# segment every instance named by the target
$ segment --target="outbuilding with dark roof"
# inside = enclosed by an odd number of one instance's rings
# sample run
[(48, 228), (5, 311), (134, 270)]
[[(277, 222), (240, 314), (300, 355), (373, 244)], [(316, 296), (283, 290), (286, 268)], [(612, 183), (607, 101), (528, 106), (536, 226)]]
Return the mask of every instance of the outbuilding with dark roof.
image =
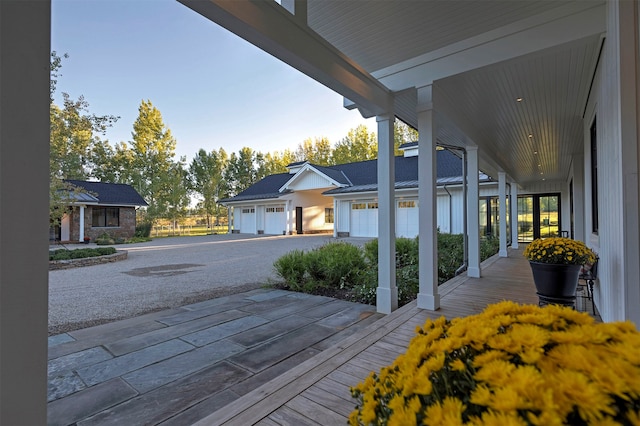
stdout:
[[(321, 166), (305, 162), (298, 162), (288, 165), (289, 172), (267, 176), (238, 195), (220, 201), (230, 209), (230, 232), (255, 234), (332, 233), (336, 236), (350, 236), (377, 237), (378, 202), (377, 159), (331, 166)], [(444, 149), (436, 151), (438, 202), (438, 226), (442, 232), (463, 233), (463, 160), (458, 153)], [(418, 233), (418, 145), (410, 143), (403, 145), (404, 155), (395, 157), (396, 236), (415, 237)], [(481, 194), (489, 204), (491, 198), (497, 196), (497, 184), (480, 172)], [(485, 232), (491, 232), (491, 223), (485, 226)]]
[(136, 209), (148, 205), (140, 195), (132, 186), (125, 184), (75, 180), (64, 180), (78, 190), (71, 195), (67, 213), (63, 217), (59, 226), (52, 227), (50, 239), (65, 242), (74, 242), (93, 241), (105, 233), (114, 239), (124, 239), (134, 237), (136, 225)]

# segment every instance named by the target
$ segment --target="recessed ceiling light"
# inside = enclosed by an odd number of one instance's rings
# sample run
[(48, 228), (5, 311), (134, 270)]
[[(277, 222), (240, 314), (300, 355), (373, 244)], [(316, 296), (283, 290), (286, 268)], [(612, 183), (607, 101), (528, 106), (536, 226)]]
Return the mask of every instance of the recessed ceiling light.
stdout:
[(523, 98), (521, 97), (517, 97), (516, 100), (518, 102), (522, 102), (523, 100)]
[(533, 134), (529, 134), (528, 136), (529, 138), (533, 138)]
[(538, 151), (535, 151), (533, 152), (535, 156), (536, 155), (538, 154)]

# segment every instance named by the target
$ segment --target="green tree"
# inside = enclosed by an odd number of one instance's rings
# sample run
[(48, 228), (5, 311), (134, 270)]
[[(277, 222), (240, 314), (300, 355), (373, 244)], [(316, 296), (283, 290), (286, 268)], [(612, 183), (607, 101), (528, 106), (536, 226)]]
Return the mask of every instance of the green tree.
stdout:
[(395, 155), (402, 155), (402, 152), (399, 148), (402, 144), (412, 142), (418, 142), (418, 132), (413, 128), (409, 126), (405, 123), (399, 120), (395, 120), (394, 125), (394, 137)]
[(213, 150), (208, 154), (204, 149), (200, 149), (192, 161), (189, 168), (189, 175), (190, 185), (193, 190), (202, 197), (201, 208), (207, 219), (207, 226), (211, 227), (210, 217), (218, 214), (218, 202), (221, 197), (227, 193), (225, 177), (225, 173), (229, 160), (227, 153), (222, 147), (218, 151)]
[(229, 159), (228, 166), (225, 172), (225, 179), (227, 182), (229, 196), (235, 196), (246, 189), (258, 180), (255, 160), (256, 162), (256, 153), (250, 148), (244, 147), (239, 150), (238, 154), (232, 153)]
[(326, 137), (312, 139), (310, 138), (304, 140), (303, 142), (299, 144), (295, 152), (295, 161), (308, 161), (313, 164), (320, 165), (330, 165), (331, 161), (332, 151), (331, 145), (329, 141)]
[(158, 214), (169, 219), (172, 222), (174, 231), (179, 220), (186, 217), (190, 201), (189, 186), (189, 174), (185, 167), (186, 158), (182, 157), (179, 162), (175, 162), (170, 165), (165, 179), (163, 179), (157, 198)]
[(349, 131), (347, 136), (337, 143), (333, 151), (331, 159), (331, 164), (342, 164), (373, 159), (377, 158), (377, 137), (376, 133), (368, 131), (367, 127), (363, 125), (359, 125), (358, 127)]
[(294, 153), (291, 150), (287, 149), (282, 152), (267, 153), (263, 155), (258, 155), (257, 164), (257, 178), (260, 179), (266, 176), (274, 174), (285, 173), (287, 172), (287, 166), (296, 161)]
[(50, 81), (50, 220), (53, 225), (59, 225), (61, 219), (67, 211), (67, 206), (75, 200), (79, 194), (85, 191), (64, 181), (64, 179), (87, 179), (96, 168), (96, 160), (93, 155), (95, 147), (103, 144), (97, 134), (103, 134), (119, 117), (110, 115), (100, 116), (89, 113), (87, 102), (82, 95), (76, 100), (72, 100), (68, 94), (63, 92), (63, 106), (59, 107), (54, 103), (54, 99), (59, 71), (62, 65), (62, 59), (54, 50), (51, 54), (50, 69), (51, 74)]
[(149, 205), (147, 209), (147, 219), (152, 221), (166, 214), (166, 194), (164, 190), (167, 186), (167, 180), (169, 176), (169, 172), (174, 163), (173, 158), (175, 154), (176, 141), (164, 123), (160, 111), (152, 105), (151, 100), (143, 101), (139, 107), (139, 115), (133, 125), (130, 154), (127, 149), (121, 148), (118, 161), (122, 161), (125, 165), (129, 166), (126, 177), (132, 185), (142, 196)]

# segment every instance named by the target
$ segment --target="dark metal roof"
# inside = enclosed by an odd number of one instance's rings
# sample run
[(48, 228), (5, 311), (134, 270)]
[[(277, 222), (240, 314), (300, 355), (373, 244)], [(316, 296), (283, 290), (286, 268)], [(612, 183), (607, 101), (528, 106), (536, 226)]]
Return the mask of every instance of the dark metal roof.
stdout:
[[(347, 186), (329, 190), (323, 193), (329, 195), (333, 194), (372, 191), (377, 191), (377, 159), (330, 166), (321, 166), (310, 164), (313, 168), (339, 183)], [(238, 195), (221, 201), (222, 202), (231, 202), (275, 198), (285, 193), (279, 193), (279, 189), (289, 181), (294, 175), (287, 173), (282, 173), (265, 177)], [(437, 150), (436, 154), (437, 158), (437, 173), (438, 183), (462, 182), (462, 161), (460, 157), (448, 150)], [(395, 160), (395, 188), (407, 188), (418, 187), (418, 156), (409, 157), (397, 156)]]
[(78, 187), (82, 188), (91, 193), (97, 198), (99, 204), (129, 206), (149, 206), (140, 195), (133, 187), (127, 184), (109, 183), (74, 180), (64, 180), (67, 182)]
[(279, 190), (285, 183), (291, 179), (294, 175), (287, 173), (281, 173), (267, 176), (240, 193), (236, 196), (220, 200), (222, 203), (234, 201), (242, 201), (260, 199), (277, 198), (280, 196), (291, 191), (288, 191), (280, 193)]

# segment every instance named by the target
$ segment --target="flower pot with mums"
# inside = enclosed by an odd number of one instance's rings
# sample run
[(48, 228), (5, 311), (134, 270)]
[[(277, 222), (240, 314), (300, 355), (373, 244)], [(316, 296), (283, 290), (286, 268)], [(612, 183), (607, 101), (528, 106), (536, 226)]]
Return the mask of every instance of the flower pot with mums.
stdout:
[(636, 425), (640, 422), (640, 333), (631, 322), (597, 323), (590, 315), (559, 305), (540, 306), (502, 302), (487, 307), (482, 313), (464, 318), (428, 320), (411, 341), (406, 351), (389, 366), (371, 374), (364, 382), (350, 389), (358, 405), (349, 418), (350, 425), (546, 425)]
[(580, 270), (584, 264), (593, 264), (596, 259), (596, 254), (582, 242), (568, 238), (553, 238), (537, 239), (530, 243), (524, 250), (524, 256), (529, 260), (531, 267), (540, 305), (557, 304), (571, 306), (575, 306), (575, 296)]

